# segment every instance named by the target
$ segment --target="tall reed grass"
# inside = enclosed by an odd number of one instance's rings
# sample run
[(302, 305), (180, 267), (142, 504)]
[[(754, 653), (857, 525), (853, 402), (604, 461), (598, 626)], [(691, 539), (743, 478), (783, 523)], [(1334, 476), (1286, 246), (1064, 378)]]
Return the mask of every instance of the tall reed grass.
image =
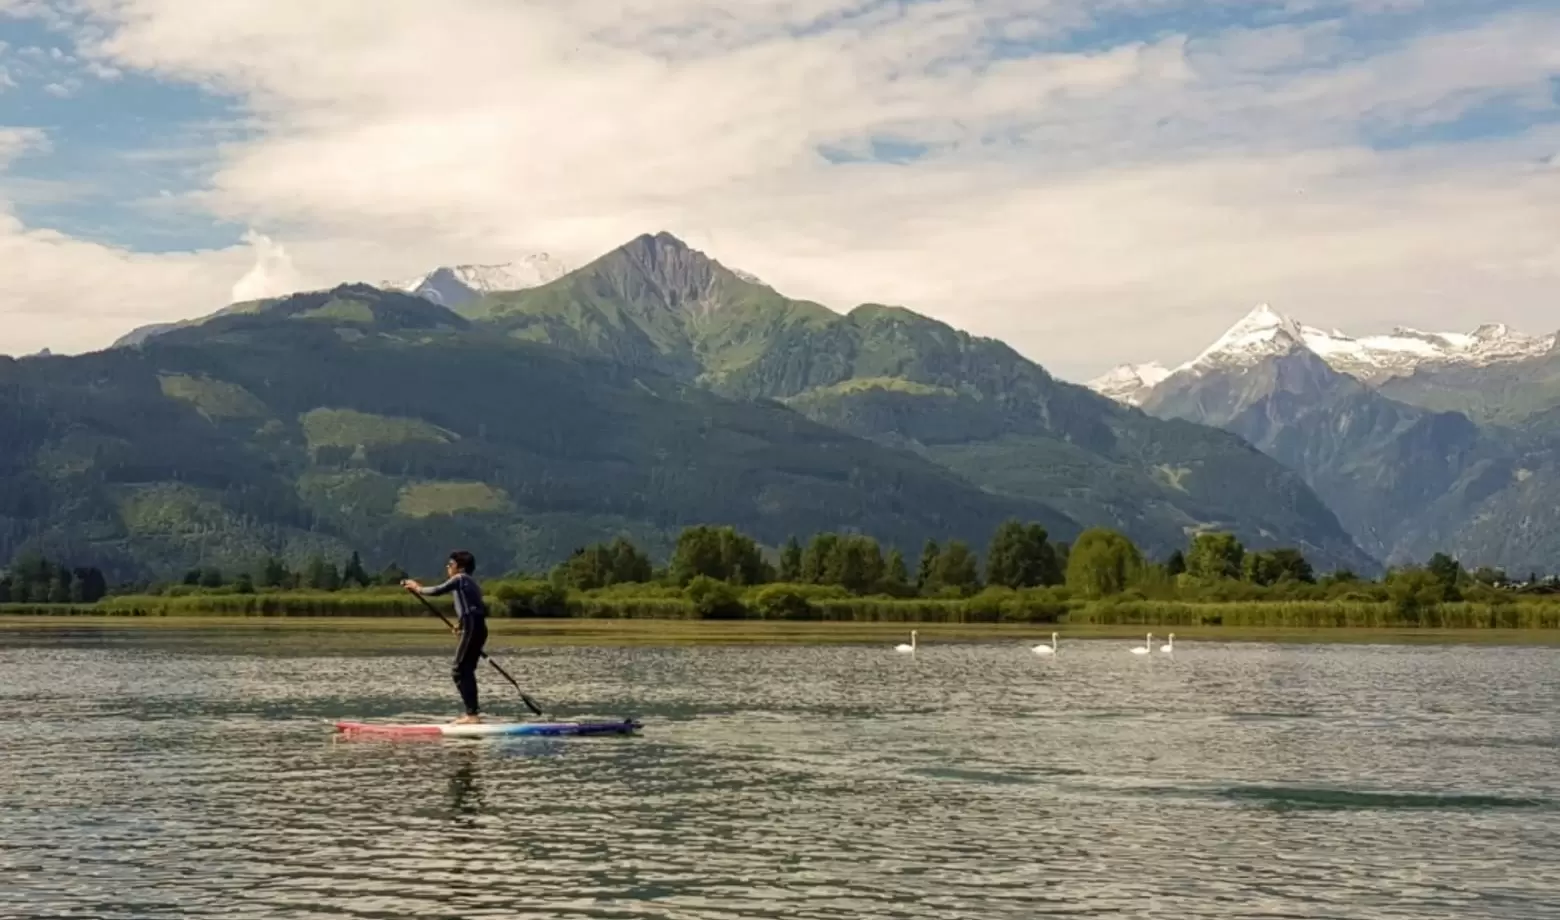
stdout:
[[(491, 609), (496, 616), (608, 619), (723, 619), (830, 622), (975, 624), (984, 623), (1173, 626), (1221, 626), (1251, 628), (1327, 628), (1560, 629), (1560, 599), (1537, 599), (1491, 603), (1458, 602), (1410, 609), (1389, 602), (1358, 599), (1273, 601), (1059, 600), (1053, 592), (991, 589), (969, 598), (855, 597), (836, 587), (775, 584), (723, 591), (718, 598), (696, 600), (680, 589), (656, 586), (637, 592), (624, 586), (588, 593), (566, 592), (545, 582), (512, 582), (487, 585)], [(176, 617), (417, 617), (429, 615), (417, 599), (395, 589), (340, 592), (271, 592), (107, 597), (93, 605), (0, 605), (3, 615), (91, 615)], [(435, 598), (434, 603), (449, 613), (448, 600)]]

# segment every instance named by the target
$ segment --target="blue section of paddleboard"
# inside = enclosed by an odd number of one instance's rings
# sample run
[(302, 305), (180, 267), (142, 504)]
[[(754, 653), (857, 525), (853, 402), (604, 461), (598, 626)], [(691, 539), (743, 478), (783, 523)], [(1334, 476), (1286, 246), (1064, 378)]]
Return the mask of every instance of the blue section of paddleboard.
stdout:
[[(582, 721), (510, 723), (494, 726), (495, 730), (490, 732), (471, 732), (470, 734), (511, 736), (516, 735), (571, 735), (626, 734), (639, 730), (643, 725), (636, 720), (625, 720), (592, 722)], [(479, 728), (484, 726), (454, 726), (458, 728)]]
[(349, 721), (335, 722), (335, 731), (347, 735), (395, 738), (543, 736), (620, 735), (633, 734), (642, 728), (642, 723), (632, 718), (609, 720), (573, 720), (559, 721), (456, 723), (368, 723)]

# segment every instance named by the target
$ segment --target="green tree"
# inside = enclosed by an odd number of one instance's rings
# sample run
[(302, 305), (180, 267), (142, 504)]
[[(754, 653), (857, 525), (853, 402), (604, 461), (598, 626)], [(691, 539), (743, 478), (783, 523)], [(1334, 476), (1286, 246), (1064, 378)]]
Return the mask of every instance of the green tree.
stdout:
[(813, 608), (807, 597), (798, 589), (791, 584), (784, 583), (767, 586), (759, 591), (754, 599), (753, 606), (761, 618), (773, 620), (803, 620), (811, 618)]
[(1467, 577), (1460, 562), (1444, 553), (1438, 552), (1433, 554), (1424, 568), (1442, 587), (1442, 592), (1444, 600), (1453, 601), (1461, 599), (1460, 585)]
[(85, 567), (76, 570), (74, 579), (72, 583), (72, 601), (78, 603), (95, 603), (107, 594), (106, 581), (101, 571), (95, 567)]
[(204, 588), (211, 589), (221, 588), (225, 583), (224, 577), (220, 569), (214, 566), (209, 566), (200, 569), (199, 585)]
[(55, 566), (48, 584), (48, 599), (50, 603), (65, 604), (71, 602), (73, 577), (71, 571), (64, 566)]
[(48, 583), (53, 579), (54, 565), (40, 554), (32, 551), (18, 556), (13, 562), (11, 572), (15, 585), (23, 585), (46, 592)]
[(669, 567), (671, 579), (680, 586), (686, 586), (696, 577), (703, 576), (737, 585), (754, 585), (764, 583), (772, 577), (772, 570), (764, 560), (756, 542), (729, 526), (719, 527), (700, 525), (687, 528), (680, 534)]
[(371, 578), (363, 567), (358, 551), (353, 551), (342, 572), (341, 578), (344, 585), (355, 585), (359, 587), (365, 587), (371, 583)]
[(1115, 531), (1103, 528), (1093, 528), (1081, 534), (1070, 549), (1066, 581), (1067, 586), (1091, 598), (1119, 594), (1142, 577), (1145, 567), (1140, 551), (1127, 537)]
[(725, 580), (700, 575), (689, 580), (684, 592), (702, 619), (741, 619), (746, 611), (735, 588)]
[(1389, 600), (1395, 612), (1411, 622), (1418, 622), (1424, 613), (1434, 610), (1445, 597), (1447, 589), (1443, 581), (1434, 573), (1426, 569), (1406, 568), (1391, 572), (1386, 579)]
[(897, 547), (890, 550), (886, 563), (886, 570), (884, 578), (884, 587), (889, 593), (897, 596), (906, 593), (909, 589), (907, 568), (902, 554)]
[(1229, 533), (1202, 533), (1194, 538), (1185, 558), (1186, 572), (1199, 580), (1214, 581), (1223, 579), (1238, 580), (1243, 575), (1244, 548), (1236, 537)]
[(237, 594), (251, 594), (255, 593), (255, 589), (252, 576), (247, 572), (242, 572), (235, 578), (234, 587)]
[(933, 593), (936, 587), (934, 580), (938, 563), (941, 553), (938, 543), (929, 537), (924, 543), (919, 562), (915, 588), (923, 595)]
[(853, 534), (844, 536), (835, 542), (832, 555), (826, 570), (830, 577), (828, 583), (837, 584), (856, 594), (866, 594), (876, 589), (883, 580), (886, 568), (880, 545), (871, 537)]
[(1311, 565), (1298, 550), (1291, 548), (1246, 552), (1242, 562), (1243, 579), (1257, 585), (1270, 586), (1285, 582), (1314, 583), (1315, 579)]
[(1167, 575), (1172, 578), (1185, 572), (1186, 568), (1185, 556), (1179, 549), (1172, 552), (1165, 564), (1165, 571)]
[(262, 586), (272, 588), (282, 588), (288, 584), (290, 572), (283, 562), (275, 557), (268, 557), (262, 568), (260, 582)]
[(395, 562), (391, 562), (375, 579), (377, 584), (387, 586), (396, 586), (409, 577), (408, 573)]
[(937, 558), (933, 569), (932, 582), (938, 591), (944, 588), (955, 588), (963, 595), (972, 594), (979, 590), (980, 584), (978, 561), (975, 555), (962, 541), (952, 540)]
[(631, 583), (645, 583), (651, 581), (652, 567), (650, 560), (621, 535), (609, 543), (599, 543), (578, 549), (554, 570), (554, 579), (567, 586), (580, 590), (593, 590), (616, 584)]
[(1279, 572), (1279, 580), (1307, 583), (1315, 583), (1315, 573), (1310, 563), (1297, 548), (1279, 548), (1269, 552), (1271, 557)]
[(1058, 584), (1063, 579), (1053, 547), (1049, 544), (1047, 531), (1039, 524), (1024, 525), (1015, 519), (1009, 519), (999, 526), (991, 541), (986, 562), (986, 583), (1017, 589)]
[(608, 547), (612, 561), (612, 578), (614, 584), (642, 584), (650, 582), (653, 576), (653, 566), (650, 558), (626, 538), (620, 536), (615, 538)]
[(613, 561), (612, 553), (606, 545), (598, 543), (575, 549), (568, 558), (553, 570), (553, 579), (564, 586), (583, 591), (596, 590), (612, 583)]
[(813, 536), (803, 553), (800, 568), (800, 581), (813, 584), (824, 584), (837, 583), (838, 575), (837, 566), (839, 561), (836, 550), (840, 537), (833, 533), (820, 533)]
[(1251, 583), (1264, 586), (1269, 586), (1277, 582), (1281, 576), (1276, 561), (1272, 558), (1271, 553), (1263, 551), (1256, 551), (1245, 554), (1242, 563), (1242, 578)]
[(803, 549), (795, 536), (790, 536), (786, 542), (781, 552), (779, 573), (778, 580), (785, 583), (796, 583), (802, 581), (803, 555)]
[(340, 587), (340, 574), (334, 565), (327, 562), (321, 557), (317, 555), (310, 560), (304, 572), (304, 585), (313, 590), (334, 591)]

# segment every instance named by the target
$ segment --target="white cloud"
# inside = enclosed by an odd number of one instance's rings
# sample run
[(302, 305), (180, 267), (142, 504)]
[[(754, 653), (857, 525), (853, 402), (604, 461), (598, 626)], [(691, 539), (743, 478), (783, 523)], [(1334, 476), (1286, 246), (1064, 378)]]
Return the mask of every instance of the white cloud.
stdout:
[[(1085, 4), (1060, 0), (933, 0), (909, 6), (854, 0), (652, 0), (547, 5), (493, 0), (322, 4), (297, 0), (95, 0), (103, 42), (75, 51), (89, 66), (155, 73), (243, 94), (262, 132), (227, 147), (209, 186), (182, 203), (243, 224), (273, 228), (249, 276), (247, 248), (189, 256), (145, 257), (96, 248), (70, 250), (149, 292), (126, 300), (118, 282), (77, 288), (72, 310), (88, 316), (166, 319), (207, 310), (235, 284), (274, 293), (277, 276), (333, 281), (401, 277), (447, 261), (496, 261), (541, 248), (579, 263), (641, 232), (666, 229), (790, 293), (845, 307), (866, 300), (897, 301), (975, 331), (1000, 336), (1057, 371), (1079, 380), (1118, 360), (1178, 359), (1199, 349), (1252, 303), (1265, 300), (1319, 325), (1465, 327), (1486, 319), (1546, 327), (1560, 270), (1560, 175), (1531, 167), (1556, 150), (1560, 135), (1537, 130), (1479, 145), (1373, 152), (1358, 145), (1361, 126), (1398, 132), (1446, 122), (1495, 99), (1536, 112), (1555, 108), (1549, 76), (1560, 69), (1560, 13), (1514, 12), (1362, 46), (1335, 22), (1255, 27), (1020, 58), (992, 58), (991, 41), (1060, 40), (1101, 16), (1177, 9), (1169, 0)], [(816, 149), (865, 150), (872, 138), (929, 146), (930, 155), (911, 165), (828, 165)], [(1312, 12), (1409, 17), (1423, 5), (1375, 0), (1311, 2)], [(82, 324), (84, 338), (53, 337), (56, 349), (104, 344), (123, 330), (103, 318)], [(14, 324), (0, 325), (0, 349), (16, 350)], [(31, 292), (0, 293), (0, 315)], [(188, 283), (150, 293), (174, 274)], [(1295, 0), (1261, 4), (1276, 14)]]
[(44, 92), (54, 97), (62, 99), (69, 98), (81, 88), (81, 80), (70, 78), (62, 81), (48, 83), (43, 88)]
[(20, 128), (0, 126), (0, 169), (6, 168), (18, 157), (28, 153), (42, 152), (48, 150), (48, 137), (42, 130), (35, 128)]
[(0, 351), (21, 355), (47, 347), (58, 353), (102, 348), (136, 325), (212, 312), (229, 302), (230, 287), (252, 259), (247, 246), (218, 251), (166, 254), (139, 254), (69, 238), (52, 231), (26, 229), (12, 215), (0, 214), (0, 265), (5, 265), (4, 288), (0, 290)]
[(288, 294), (306, 289), (309, 285), (293, 263), (285, 248), (264, 234), (258, 234), (251, 230), (244, 235), (244, 241), (255, 249), (255, 264), (231, 289), (230, 298), (231, 302), (243, 302)]
[(89, 61), (84, 66), (85, 72), (97, 79), (107, 82), (113, 82), (119, 80), (123, 75), (122, 71), (95, 61)]

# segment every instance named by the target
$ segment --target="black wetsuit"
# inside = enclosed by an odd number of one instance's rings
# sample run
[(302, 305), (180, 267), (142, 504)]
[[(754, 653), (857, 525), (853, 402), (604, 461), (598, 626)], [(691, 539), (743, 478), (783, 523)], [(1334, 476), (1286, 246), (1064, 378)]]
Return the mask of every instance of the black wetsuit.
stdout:
[(459, 617), (460, 636), (452, 669), (452, 675), (468, 714), (478, 715), (478, 690), (475, 673), (488, 633), (486, 622), (486, 610), (480, 587), (471, 575), (461, 571), (439, 586), (423, 589), (421, 593), (428, 596), (437, 596), (453, 592), (456, 610)]

